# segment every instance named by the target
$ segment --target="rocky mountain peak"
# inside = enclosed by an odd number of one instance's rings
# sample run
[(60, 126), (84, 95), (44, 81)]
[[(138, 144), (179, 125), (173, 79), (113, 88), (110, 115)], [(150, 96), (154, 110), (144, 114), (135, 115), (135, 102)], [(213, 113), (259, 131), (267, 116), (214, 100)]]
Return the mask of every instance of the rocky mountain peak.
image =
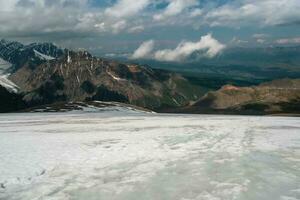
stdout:
[(5, 40), (1, 40), (0, 45), (0, 58), (12, 64), (12, 71), (17, 71), (20, 67), (21, 69), (24, 65), (28, 65), (34, 68), (35, 67), (46, 61), (56, 59), (64, 55), (65, 50), (58, 47), (51, 43), (34, 43), (26, 45), (24, 45), (18, 42), (13, 42)]

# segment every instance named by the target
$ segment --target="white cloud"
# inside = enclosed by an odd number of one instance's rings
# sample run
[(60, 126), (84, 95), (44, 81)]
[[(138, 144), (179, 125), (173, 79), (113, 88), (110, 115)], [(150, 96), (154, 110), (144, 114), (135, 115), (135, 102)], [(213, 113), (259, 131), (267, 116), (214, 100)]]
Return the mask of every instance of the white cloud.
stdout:
[(208, 57), (213, 57), (215, 56), (222, 51), (225, 47), (226, 46), (222, 44), (215, 39), (213, 38), (211, 34), (209, 34), (205, 36), (202, 36), (200, 40), (197, 42), (182, 42), (174, 49), (170, 49), (160, 50), (156, 52), (155, 52), (154, 56), (156, 60), (165, 61), (182, 61), (184, 60), (193, 53), (197, 51), (203, 50), (207, 52), (204, 54)]
[(119, 21), (115, 23), (111, 26), (112, 28), (113, 33), (117, 34), (118, 33), (123, 30), (127, 27), (127, 22), (124, 20), (120, 20), (122, 21)]
[(300, 37), (295, 37), (297, 38), (284, 38), (276, 40), (276, 43), (279, 44), (300, 44)]
[[(0, 0), (0, 38), (16, 39), (26, 41), (48, 41), (63, 42), (67, 37), (70, 41), (75, 37), (82, 41), (89, 39), (110, 37), (110, 34), (131, 34), (147, 34), (152, 33), (157, 37), (163, 36), (170, 31), (178, 30), (182, 27), (188, 31), (199, 30), (208, 26), (227, 26), (235, 28), (240, 28), (243, 26), (252, 26), (251, 30), (262, 27), (277, 25), (287, 25), (300, 24), (300, 0), (233, 0), (224, 2), (222, 5), (215, 3), (217, 1), (183, 0), (105, 0), (105, 2), (115, 2), (112, 4), (106, 3), (101, 6), (91, 6), (91, 0)], [(264, 39), (266, 44), (271, 41), (271, 38), (264, 37), (259, 33), (251, 39), (259, 43)], [(162, 9), (157, 9), (157, 4), (166, 4), (167, 6)], [(280, 27), (274, 31), (280, 32)], [(295, 35), (297, 29), (291, 32)], [(179, 35), (176, 33), (170, 32), (170, 34)], [(188, 38), (191, 34), (186, 32)], [(242, 43), (244, 41), (235, 41)]]
[(255, 35), (254, 33), (252, 37), (256, 39), (260, 39), (267, 38), (271, 35), (260, 33), (256, 33)]
[[(89, 0), (34, 0), (12, 0), (8, 1), (0, 0), (0, 37), (46, 37), (48, 40), (48, 36), (60, 38), (61, 37), (71, 37), (98, 35), (99, 33), (104, 34), (117, 34), (123, 31), (130, 33), (141, 31), (143, 20), (139, 18), (128, 21), (124, 17), (120, 18), (114, 16), (114, 11), (127, 2), (129, 4), (118, 11), (120, 16), (129, 16), (138, 15), (140, 10), (151, 0), (140, 0), (135, 2), (127, 0), (119, 0), (116, 4), (109, 8), (100, 8), (90, 9), (89, 4)], [(106, 11), (112, 15), (105, 14)]]
[(257, 43), (262, 44), (266, 43), (268, 38), (270, 37), (270, 35), (262, 33), (255, 33), (257, 34), (253, 34), (252, 36), (256, 41)]
[(55, 0), (57, 1), (44, 0), (28, 1), (30, 0), (6, 1), (0, 0), (0, 10), (5, 7), (6, 11), (0, 11), (0, 34), (2, 37), (9, 36), (26, 37), (47, 35), (47, 34), (72, 32), (77, 35), (82, 34), (82, 30), (92, 31), (94, 24), (90, 23), (99, 15), (93, 15), (86, 11), (87, 7), (87, 0), (75, 0), (71, 1), (67, 0)]
[(143, 31), (144, 31), (144, 26), (142, 25), (137, 25), (139, 26), (134, 26), (128, 29), (128, 32), (131, 33), (139, 33)]
[(250, 42), (246, 40), (242, 40), (235, 36), (235, 38), (234, 36), (230, 42), (230, 44), (235, 45), (242, 45), (247, 44)]
[(175, 16), (183, 12), (185, 9), (198, 5), (198, 1), (196, 0), (171, 0), (171, 1), (163, 12), (159, 14), (154, 15), (154, 17), (153, 18), (158, 21), (159, 21), (172, 16)]
[(0, 0), (0, 12), (5, 12), (10, 11), (14, 9), (16, 4), (17, 4), (18, 0)]
[(151, 0), (119, 0), (111, 7), (106, 9), (105, 12), (107, 15), (119, 18), (124, 17), (132, 16), (137, 14), (137, 13), (141, 11), (149, 5), (150, 1)]
[(257, 39), (256, 42), (260, 44), (263, 44), (267, 41), (264, 39)]
[(103, 22), (99, 23), (94, 24), (94, 27), (101, 32), (104, 31), (105, 31), (105, 23)]
[(154, 41), (152, 40), (148, 40), (150, 41), (147, 41), (141, 44), (141, 46), (137, 49), (135, 51), (131, 57), (133, 59), (150, 58), (154, 47)]
[(133, 59), (151, 58), (159, 61), (163, 61), (180, 62), (185, 60), (191, 55), (195, 52), (200, 51), (204, 51), (204, 56), (211, 58), (215, 56), (221, 52), (225, 47), (225, 45), (221, 43), (214, 38), (213, 38), (211, 34), (202, 37), (201, 38), (198, 42), (182, 42), (174, 49), (167, 49), (159, 50), (155, 52), (153, 52), (154, 44), (152, 40), (144, 43), (136, 50), (132, 56)]
[(190, 14), (191, 17), (198, 17), (202, 15), (203, 15), (203, 10), (198, 8), (193, 10), (192, 10)]

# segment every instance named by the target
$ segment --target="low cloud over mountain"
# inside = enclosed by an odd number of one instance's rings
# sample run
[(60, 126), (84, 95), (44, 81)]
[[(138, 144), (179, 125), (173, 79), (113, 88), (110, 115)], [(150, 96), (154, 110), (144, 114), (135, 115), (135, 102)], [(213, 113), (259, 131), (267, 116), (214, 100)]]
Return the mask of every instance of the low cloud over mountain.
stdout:
[(209, 35), (202, 36), (200, 40), (196, 42), (187, 41), (183, 41), (179, 43), (177, 47), (173, 49), (165, 49), (154, 51), (154, 41), (152, 40), (142, 43), (140, 47), (132, 54), (132, 59), (154, 59), (160, 61), (169, 61), (178, 62), (183, 61), (193, 54), (193, 53), (198, 51), (202, 51), (203, 56), (210, 58), (214, 57), (222, 51), (225, 47), (225, 45), (221, 43), (217, 40), (213, 38), (211, 34), (207, 34)]

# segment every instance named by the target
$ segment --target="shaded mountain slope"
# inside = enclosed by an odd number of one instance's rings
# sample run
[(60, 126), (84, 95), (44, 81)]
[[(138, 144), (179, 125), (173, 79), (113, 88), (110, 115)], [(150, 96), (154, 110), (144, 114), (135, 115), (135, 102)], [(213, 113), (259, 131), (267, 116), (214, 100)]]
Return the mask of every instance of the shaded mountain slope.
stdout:
[(0, 84), (0, 113), (10, 112), (20, 110), (25, 108), (26, 106), (26, 105), (22, 98), (23, 97), (22, 95), (11, 92), (7, 89), (4, 86), (3, 88)]

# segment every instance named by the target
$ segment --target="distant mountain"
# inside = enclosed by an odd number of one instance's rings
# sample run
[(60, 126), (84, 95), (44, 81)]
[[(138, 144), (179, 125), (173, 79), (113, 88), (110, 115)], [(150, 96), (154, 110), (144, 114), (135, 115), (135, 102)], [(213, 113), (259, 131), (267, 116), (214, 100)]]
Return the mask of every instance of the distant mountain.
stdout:
[(209, 92), (197, 102), (191, 106), (182, 109), (178, 112), (199, 113), (212, 113), (245, 114), (283, 114), (287, 113), (291, 114), (295, 113), (300, 114), (300, 79), (283, 79), (281, 80), (277, 80), (261, 84), (259, 86), (245, 87), (238, 87), (231, 85), (225, 85), (219, 91)]
[(65, 101), (114, 101), (127, 103), (151, 109), (157, 109), (161, 107), (176, 107), (190, 104), (190, 102), (198, 99), (203, 93), (198, 87), (192, 84), (181, 75), (163, 70), (153, 69), (147, 66), (126, 64), (94, 57), (86, 51), (78, 52), (61, 49), (52, 44), (35, 44), (25, 45), (15, 42), (8, 42), (1, 39), (0, 48), (0, 58), (12, 64), (11, 75), (7, 78), (19, 87), (19, 92), (23, 94), (26, 105), (33, 106)]
[(12, 64), (12, 71), (16, 71), (25, 65), (31, 66), (29, 67), (34, 68), (48, 60), (49, 60), (61, 57), (65, 52), (65, 50), (61, 49), (50, 43), (33, 43), (28, 45), (24, 45), (18, 42), (13, 42), (5, 40), (1, 40), (0, 43), (0, 58)]
[(221, 65), (236, 65), (253, 66), (267, 68), (275, 68), (273, 67), (286, 68), (299, 67), (300, 61), (300, 56), (299, 58), (300, 50), (300, 46), (286, 47), (274, 47), (247, 47), (249, 48), (243, 47), (232, 47), (225, 50), (218, 56), (212, 59), (202, 59), (200, 60), (206, 64)]

